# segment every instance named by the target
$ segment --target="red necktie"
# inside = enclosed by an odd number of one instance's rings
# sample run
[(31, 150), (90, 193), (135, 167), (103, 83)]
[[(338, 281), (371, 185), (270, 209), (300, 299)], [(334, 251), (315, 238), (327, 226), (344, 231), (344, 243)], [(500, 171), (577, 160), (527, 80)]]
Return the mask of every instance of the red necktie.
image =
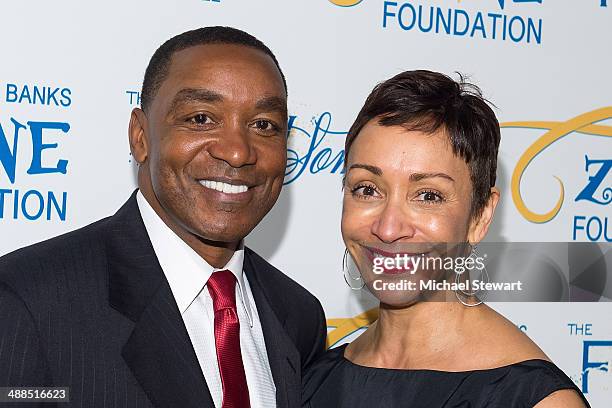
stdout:
[(213, 301), (214, 313), (214, 329), (217, 358), (222, 382), (223, 393), (222, 408), (250, 408), (248, 388), (240, 350), (240, 328), (236, 305), (236, 279), (231, 271), (225, 270), (212, 273), (208, 281), (207, 286)]

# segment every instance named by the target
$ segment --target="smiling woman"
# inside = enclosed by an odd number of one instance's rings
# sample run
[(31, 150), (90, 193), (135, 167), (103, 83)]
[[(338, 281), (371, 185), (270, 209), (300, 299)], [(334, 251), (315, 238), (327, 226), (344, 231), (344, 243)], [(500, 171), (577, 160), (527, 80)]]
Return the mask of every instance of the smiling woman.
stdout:
[[(471, 271), (424, 268), (415, 262), (420, 257), (446, 257), (456, 259), (469, 255), (472, 248), (484, 238), (492, 221), (500, 195), (495, 185), (500, 131), (496, 116), (476, 86), (430, 71), (408, 71), (379, 84), (366, 100), (346, 138), (344, 196), (341, 227), (343, 239), (365, 285), (380, 300), (379, 319), (351, 344), (331, 350), (312, 367), (305, 377), (304, 405), (310, 407), (429, 407), (452, 406), (489, 407), (583, 407), (588, 404), (573, 382), (526, 336), (511, 323), (477, 298), (469, 285)], [(394, 258), (411, 260), (409, 268), (392, 267), (374, 271), (372, 262), (383, 263)]]

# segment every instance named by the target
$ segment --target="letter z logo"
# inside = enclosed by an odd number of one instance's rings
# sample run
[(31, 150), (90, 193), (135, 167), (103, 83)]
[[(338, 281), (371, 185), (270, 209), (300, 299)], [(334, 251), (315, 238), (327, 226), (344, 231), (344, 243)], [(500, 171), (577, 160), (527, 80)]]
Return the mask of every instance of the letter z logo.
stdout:
[(602, 196), (603, 200), (598, 200), (594, 195), (609, 173), (612, 166), (612, 160), (590, 160), (585, 154), (585, 171), (588, 173), (590, 166), (596, 164), (600, 164), (599, 170), (592, 176), (587, 177), (589, 181), (585, 188), (579, 193), (575, 200), (576, 201), (586, 200), (601, 205), (606, 205), (612, 202), (612, 187), (607, 187), (603, 189)]

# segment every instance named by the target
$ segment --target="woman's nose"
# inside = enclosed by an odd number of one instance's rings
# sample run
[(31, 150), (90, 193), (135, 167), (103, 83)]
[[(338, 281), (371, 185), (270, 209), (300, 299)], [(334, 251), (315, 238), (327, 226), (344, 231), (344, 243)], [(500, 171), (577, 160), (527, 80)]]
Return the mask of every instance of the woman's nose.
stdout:
[(403, 209), (401, 204), (388, 202), (381, 213), (374, 221), (370, 232), (383, 242), (388, 243), (409, 239), (415, 235), (416, 229), (409, 211)]

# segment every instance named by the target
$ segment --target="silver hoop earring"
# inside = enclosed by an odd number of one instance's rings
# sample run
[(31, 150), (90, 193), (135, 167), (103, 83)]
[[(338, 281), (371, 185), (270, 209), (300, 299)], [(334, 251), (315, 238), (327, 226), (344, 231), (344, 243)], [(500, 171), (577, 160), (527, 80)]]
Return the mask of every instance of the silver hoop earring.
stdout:
[[(483, 303), (486, 297), (487, 292), (483, 291), (482, 295), (477, 295), (479, 291), (467, 292), (461, 289), (459, 289), (454, 291), (457, 298), (462, 304), (466, 306), (471, 307), (477, 306)], [(486, 279), (485, 285), (489, 283), (490, 279), (486, 266), (483, 265), (483, 273), (482, 271), (483, 283)], [(477, 259), (479, 255), (475, 245), (470, 253), (470, 257), (475, 256)], [(478, 303), (470, 303), (466, 300), (472, 297), (478, 298)], [(462, 274), (455, 273), (455, 282), (458, 288), (459, 286), (459, 276)]]
[[(350, 289), (357, 291), (362, 289), (365, 285), (365, 282), (362, 277), (360, 272), (358, 278), (352, 277), (350, 271), (350, 267), (348, 264), (348, 249), (345, 249), (342, 263), (342, 267), (344, 279)], [(356, 286), (350, 282), (354, 282), (358, 284), (361, 282), (360, 286)]]

